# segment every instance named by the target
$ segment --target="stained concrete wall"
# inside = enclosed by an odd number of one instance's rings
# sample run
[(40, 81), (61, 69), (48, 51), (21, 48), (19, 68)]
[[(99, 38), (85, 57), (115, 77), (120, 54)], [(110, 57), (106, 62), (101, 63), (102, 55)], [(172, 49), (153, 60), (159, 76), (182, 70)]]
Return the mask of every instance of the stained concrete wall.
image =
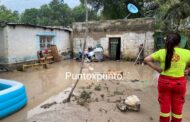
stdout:
[[(109, 56), (109, 38), (117, 37), (121, 38), (121, 58), (130, 58), (132, 59), (137, 57), (139, 49), (138, 49), (140, 44), (145, 44), (145, 55), (147, 55), (153, 52), (154, 46), (154, 40), (153, 36), (154, 32), (154, 20), (152, 19), (131, 19), (127, 20), (119, 20), (95, 21), (89, 22), (89, 32), (87, 40), (87, 47), (92, 46), (93, 48), (96, 44), (100, 44), (103, 46), (105, 55)], [(74, 23), (73, 26), (73, 41), (74, 53), (77, 53), (82, 47), (84, 41), (85, 23)]]
[(7, 55), (8, 51), (7, 39), (7, 35), (6, 34), (7, 28), (0, 28), (0, 64), (4, 64), (8, 63), (8, 59)]
[[(21, 26), (15, 25), (17, 26), (6, 26), (7, 30), (6, 32), (7, 48), (7, 56), (8, 62), (5, 63), (11, 64), (24, 62), (34, 60), (38, 59), (37, 58), (37, 51), (41, 50), (40, 49), (40, 43), (39, 36), (42, 35), (50, 35), (54, 36), (53, 40), (53, 44), (57, 45), (58, 51), (60, 55), (63, 52), (67, 52), (71, 50), (70, 47), (70, 32), (64, 30), (52, 29), (54, 30), (34, 27)], [(0, 47), (0, 50), (4, 50), (5, 46), (1, 46), (3, 47)], [(1, 40), (4, 40), (3, 42), (5, 42), (5, 34)]]

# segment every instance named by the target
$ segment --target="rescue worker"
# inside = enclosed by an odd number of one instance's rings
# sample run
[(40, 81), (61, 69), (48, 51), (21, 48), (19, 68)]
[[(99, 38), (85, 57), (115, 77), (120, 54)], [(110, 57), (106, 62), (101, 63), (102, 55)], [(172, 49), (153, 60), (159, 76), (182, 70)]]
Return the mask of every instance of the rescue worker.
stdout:
[[(168, 35), (166, 39), (165, 49), (162, 49), (146, 57), (144, 60), (151, 68), (157, 71), (160, 75), (158, 81), (158, 99), (160, 106), (160, 122), (181, 122), (182, 120), (182, 113), (183, 105), (185, 101), (186, 85), (186, 80), (184, 72), (186, 67), (189, 62), (190, 64), (190, 51), (188, 50), (179, 48), (178, 46), (180, 42), (181, 38), (179, 34), (173, 32), (169, 34)], [(154, 61), (160, 62), (161, 66), (160, 67), (154, 64)]]

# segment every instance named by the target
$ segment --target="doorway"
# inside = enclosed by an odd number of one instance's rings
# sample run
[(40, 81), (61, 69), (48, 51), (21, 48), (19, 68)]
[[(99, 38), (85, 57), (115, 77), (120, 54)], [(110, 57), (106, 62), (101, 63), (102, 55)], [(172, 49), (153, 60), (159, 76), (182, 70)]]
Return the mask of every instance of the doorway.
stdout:
[(121, 48), (121, 38), (109, 38), (109, 51), (110, 59), (113, 60), (120, 60), (121, 50), (120, 52)]

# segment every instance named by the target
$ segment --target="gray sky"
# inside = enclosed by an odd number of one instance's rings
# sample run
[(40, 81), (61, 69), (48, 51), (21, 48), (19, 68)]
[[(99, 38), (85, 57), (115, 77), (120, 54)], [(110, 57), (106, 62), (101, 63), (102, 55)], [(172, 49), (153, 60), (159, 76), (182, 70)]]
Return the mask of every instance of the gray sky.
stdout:
[[(14, 10), (12, 11), (16, 10), (20, 12), (22, 12), (26, 9), (31, 8), (40, 8), (41, 5), (49, 3), (51, 0), (0, 0), (0, 4), (3, 5), (1, 4), (5, 5), (8, 9)], [(64, 0), (65, 4), (66, 3), (72, 8), (80, 4), (80, 0)]]

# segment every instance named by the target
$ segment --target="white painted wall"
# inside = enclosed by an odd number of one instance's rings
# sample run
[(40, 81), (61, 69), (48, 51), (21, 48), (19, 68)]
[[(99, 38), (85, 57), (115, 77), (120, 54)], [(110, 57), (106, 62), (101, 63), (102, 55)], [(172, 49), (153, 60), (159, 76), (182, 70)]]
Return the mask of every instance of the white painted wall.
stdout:
[(73, 50), (71, 49), (70, 34), (69, 33), (65, 31), (66, 32), (62, 31), (55, 31), (55, 32), (57, 36), (55, 40), (56, 40), (56, 45), (58, 49), (59, 54), (61, 54), (63, 52), (67, 52)]
[(37, 34), (40, 33), (48, 33), (52, 32), (56, 35), (54, 39), (58, 49), (59, 53), (61, 54), (62, 52), (70, 50), (70, 38), (69, 40), (70, 35), (69, 32), (62, 30), (56, 30), (52, 31), (49, 29), (38, 28), (22, 26), (16, 26), (14, 29), (12, 26), (8, 26), (8, 32), (7, 30), (8, 37), (7, 35), (8, 41), (8, 54), (9, 64), (16, 63), (24, 62), (27, 61), (36, 60), (37, 58), (37, 51), (39, 51), (39, 40)]

